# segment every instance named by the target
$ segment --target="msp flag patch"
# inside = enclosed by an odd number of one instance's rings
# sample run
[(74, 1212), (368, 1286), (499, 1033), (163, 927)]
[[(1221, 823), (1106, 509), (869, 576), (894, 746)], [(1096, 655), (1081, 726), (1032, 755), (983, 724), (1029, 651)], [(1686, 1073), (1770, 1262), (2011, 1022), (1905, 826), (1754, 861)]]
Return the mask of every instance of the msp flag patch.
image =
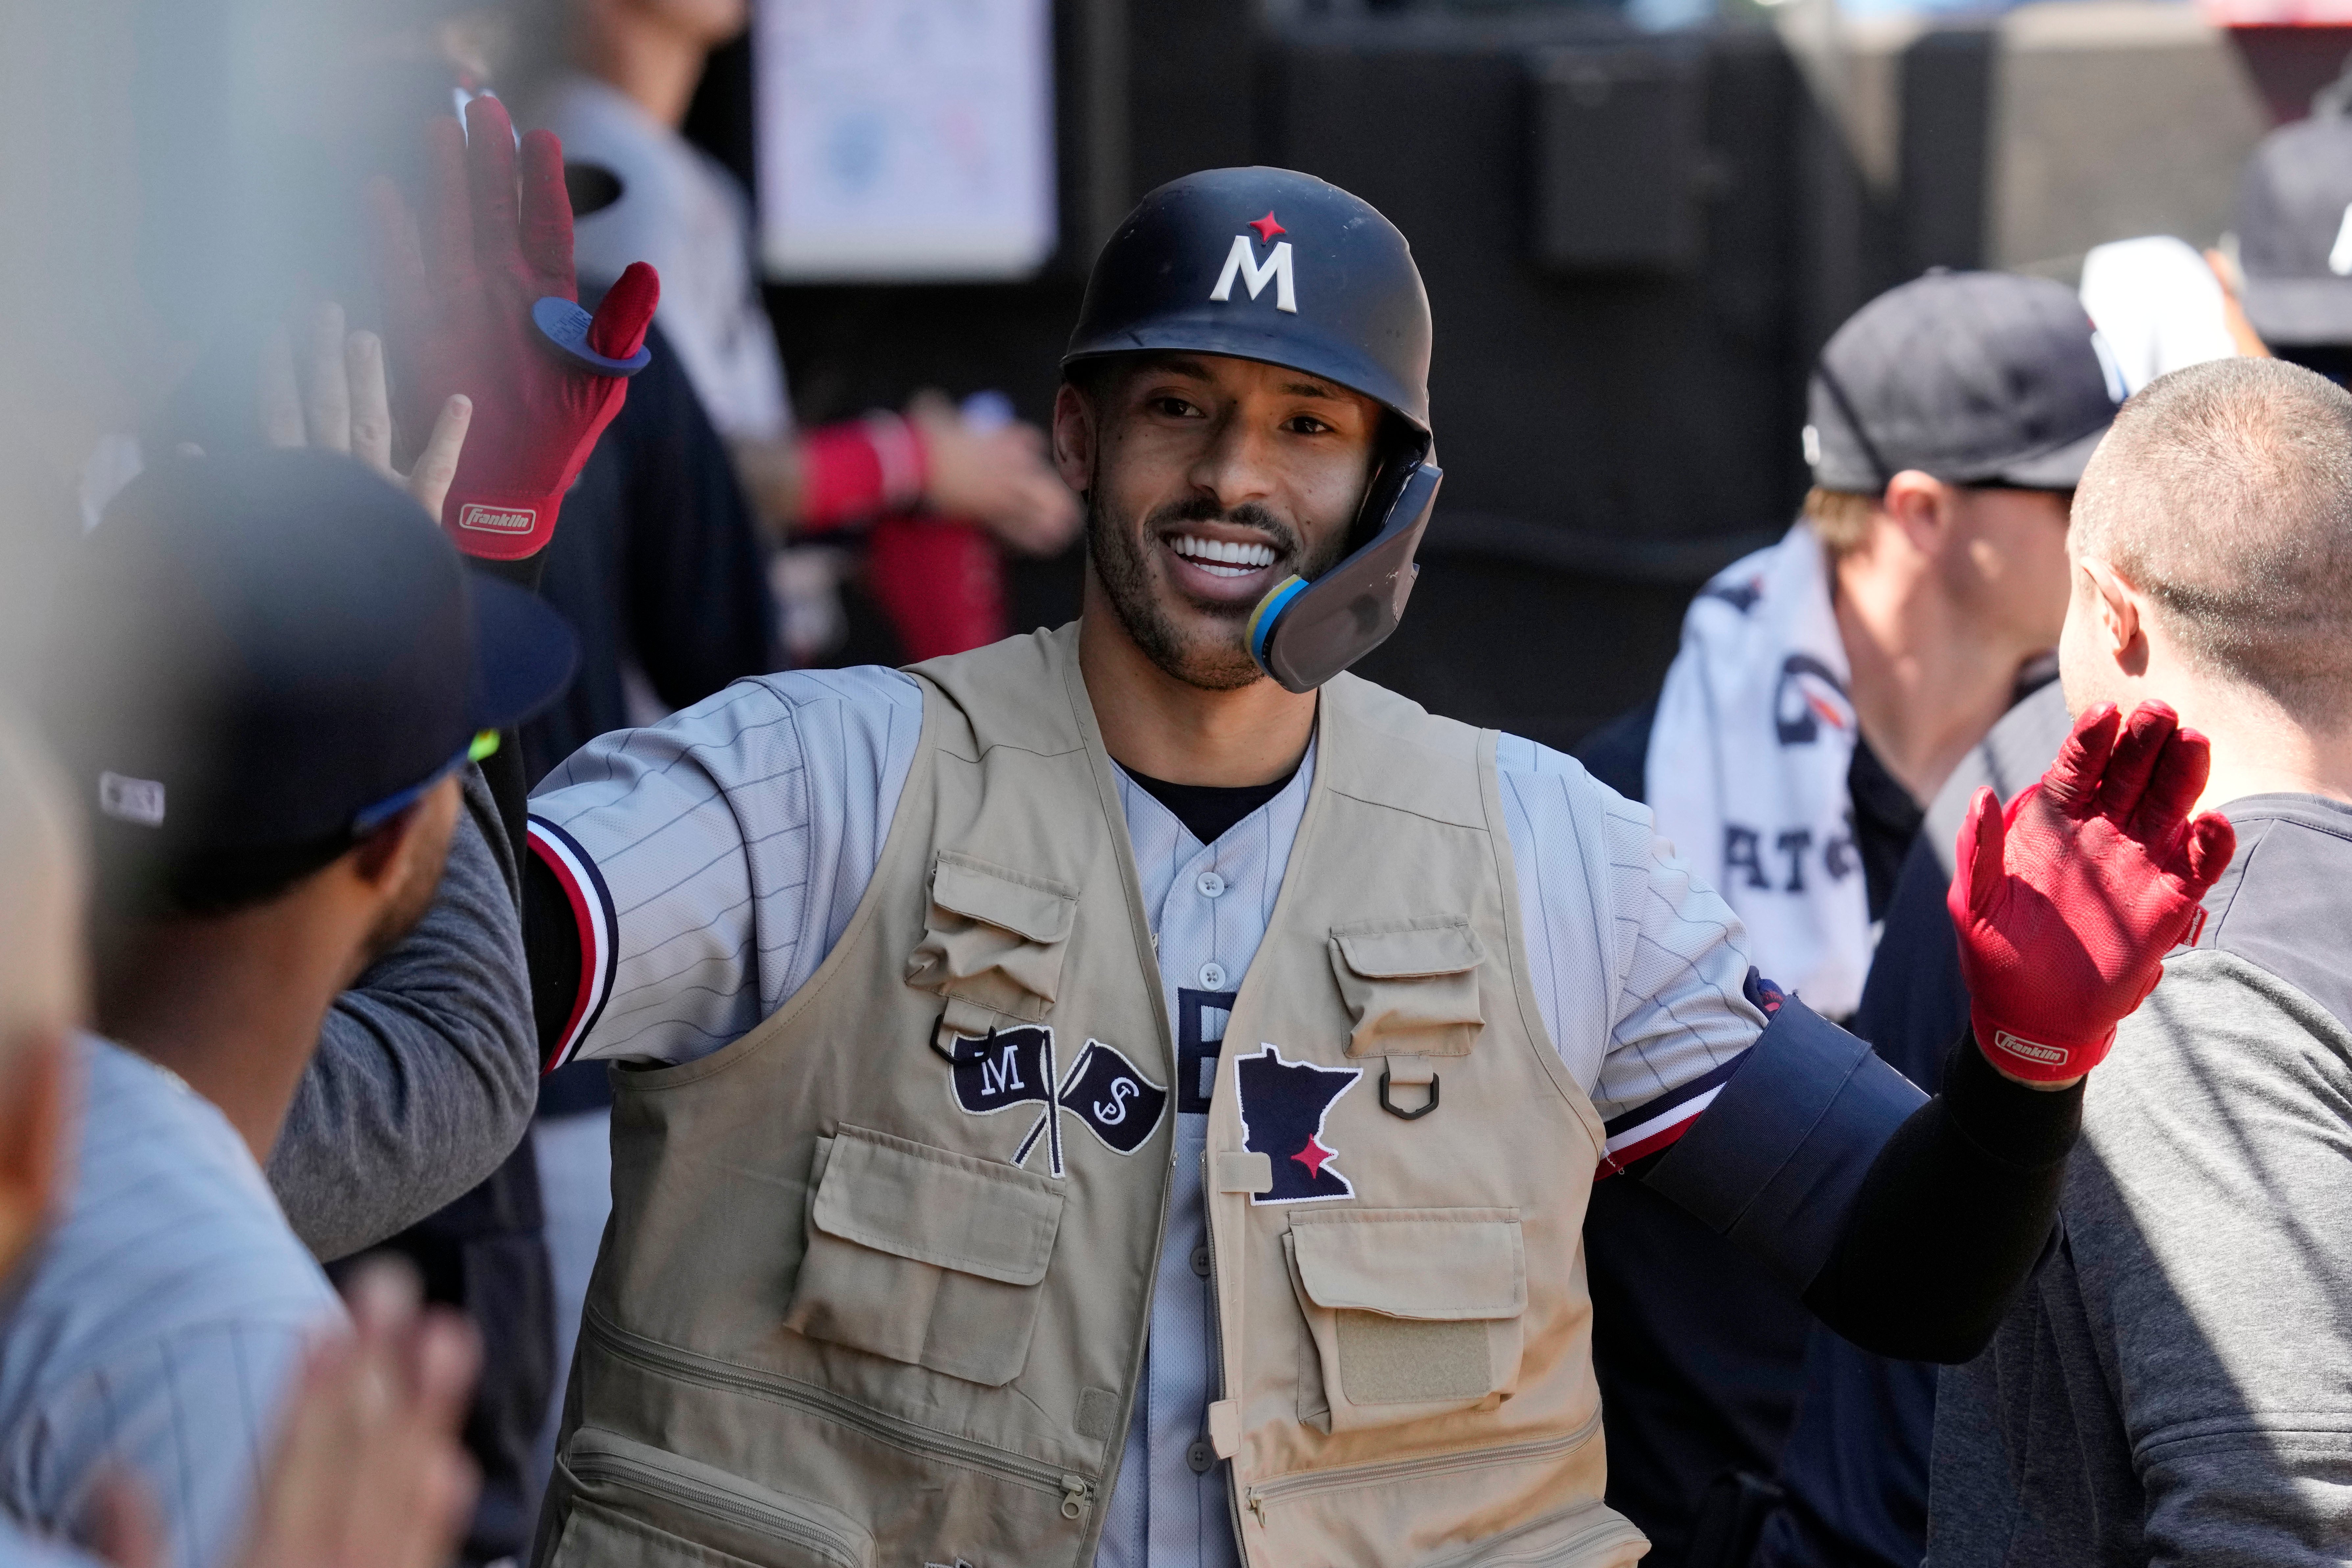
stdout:
[(1360, 1068), (1325, 1068), (1310, 1063), (1285, 1061), (1275, 1046), (1266, 1043), (1259, 1054), (1236, 1058), (1236, 1087), (1246, 1150), (1267, 1154), (1272, 1167), (1272, 1187), (1252, 1197), (1253, 1205), (1329, 1201), (1353, 1197), (1351, 1182), (1332, 1165), (1339, 1154), (1322, 1137), (1330, 1108), (1363, 1075)]
[(1152, 1083), (1117, 1049), (1090, 1038), (1085, 1051), (1074, 1065), (1057, 1098), (1106, 1147), (1121, 1155), (1131, 1155), (1149, 1139), (1164, 1111), (1169, 1097), (1167, 1089)]
[(1015, 1150), (1011, 1163), (1022, 1166), (1043, 1142), (1051, 1175), (1059, 1178), (1066, 1173), (1061, 1112), (1073, 1113), (1106, 1147), (1121, 1155), (1131, 1155), (1148, 1141), (1164, 1114), (1171, 1095), (1115, 1048), (1092, 1038), (1066, 1072), (1058, 1073), (1052, 1027), (1024, 1026), (993, 1030), (982, 1038), (955, 1036), (949, 1048), (933, 1047), (950, 1063), (951, 1096), (959, 1109), (971, 1115), (990, 1116), (1032, 1103), (1045, 1109)]

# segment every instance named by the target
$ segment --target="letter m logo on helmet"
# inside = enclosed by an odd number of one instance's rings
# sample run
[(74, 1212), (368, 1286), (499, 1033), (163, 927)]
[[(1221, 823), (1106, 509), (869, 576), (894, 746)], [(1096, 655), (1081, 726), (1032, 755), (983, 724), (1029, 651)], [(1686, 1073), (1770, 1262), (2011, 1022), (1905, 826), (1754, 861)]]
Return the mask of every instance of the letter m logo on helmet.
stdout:
[(1220, 277), (1208, 298), (1213, 302), (1228, 302), (1237, 276), (1245, 285), (1249, 299), (1257, 299), (1270, 278), (1276, 285), (1276, 310), (1297, 315), (1292, 245), (1286, 240), (1276, 243), (1265, 263), (1259, 264), (1248, 234), (1235, 235)]

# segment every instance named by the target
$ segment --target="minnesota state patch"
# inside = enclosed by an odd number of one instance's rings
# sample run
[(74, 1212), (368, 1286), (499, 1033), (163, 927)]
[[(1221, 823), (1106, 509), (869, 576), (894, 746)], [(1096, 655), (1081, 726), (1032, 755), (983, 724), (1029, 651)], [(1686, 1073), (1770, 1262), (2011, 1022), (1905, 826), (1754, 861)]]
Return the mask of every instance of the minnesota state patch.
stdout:
[(1246, 1150), (1267, 1155), (1272, 1168), (1272, 1187), (1251, 1199), (1255, 1205), (1346, 1199), (1354, 1196), (1351, 1182), (1333, 1165), (1340, 1153), (1324, 1139), (1325, 1122), (1333, 1105), (1362, 1075), (1361, 1068), (1332, 1068), (1284, 1060), (1276, 1047), (1267, 1043), (1257, 1055), (1235, 1058), (1236, 1087)]

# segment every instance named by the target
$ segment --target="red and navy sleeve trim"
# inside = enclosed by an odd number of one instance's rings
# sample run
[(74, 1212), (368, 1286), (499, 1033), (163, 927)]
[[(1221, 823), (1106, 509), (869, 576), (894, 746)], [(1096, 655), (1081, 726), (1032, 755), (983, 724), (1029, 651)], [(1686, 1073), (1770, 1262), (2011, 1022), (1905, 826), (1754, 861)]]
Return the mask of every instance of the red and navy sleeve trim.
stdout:
[(1683, 1136), (1698, 1116), (1712, 1104), (1745, 1058), (1745, 1051), (1699, 1077), (1604, 1122), (1604, 1146), (1598, 1178), (1616, 1175), (1639, 1161), (1669, 1147)]
[(579, 984), (563, 1026), (548, 1050), (541, 1070), (551, 1071), (571, 1060), (583, 1039), (592, 1031), (610, 996), (617, 963), (616, 923), (611, 894), (590, 856), (576, 839), (561, 828), (535, 816), (529, 819), (529, 849), (551, 874), (569, 902), (580, 945)]

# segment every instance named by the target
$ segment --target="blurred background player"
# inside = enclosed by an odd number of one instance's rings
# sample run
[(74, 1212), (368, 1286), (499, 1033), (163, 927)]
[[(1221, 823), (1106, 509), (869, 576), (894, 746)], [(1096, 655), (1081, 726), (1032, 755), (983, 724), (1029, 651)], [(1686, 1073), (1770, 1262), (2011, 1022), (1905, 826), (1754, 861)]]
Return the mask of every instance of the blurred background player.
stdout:
[[(253, 1489), (239, 1503), (241, 1547), (223, 1562), (237, 1568), (438, 1568), (453, 1547), (469, 1510), (475, 1479), (455, 1438), (478, 1353), (469, 1328), (452, 1312), (419, 1312), (415, 1287), (394, 1266), (376, 1266), (356, 1281), (348, 1300), (354, 1333), (326, 1332), (311, 1342), (252, 1474)], [(88, 1013), (84, 869), (79, 823), (53, 765), (13, 711), (0, 710), (0, 1276), (14, 1299), (39, 1266), (43, 1235), (71, 1211), (78, 1184), (113, 1178), (83, 1170), (75, 1132), (85, 1047), (74, 1037)], [(97, 1554), (113, 1568), (163, 1568), (171, 1540), (144, 1482), (118, 1469), (92, 1488), (63, 1534), (32, 1536), (42, 1521), (18, 1518), (0, 1526), (0, 1561), (44, 1568), (89, 1568)], [(124, 1281), (94, 1269), (75, 1282), (89, 1323), (121, 1306), (104, 1298)], [(131, 1373), (116, 1395), (127, 1408), (153, 1400), (155, 1389)], [(131, 1310), (180, 1311), (169, 1298), (131, 1303)], [(172, 1367), (158, 1363), (149, 1375), (168, 1380)]]
[(2352, 380), (2352, 93), (2322, 93), (2312, 116), (2266, 135), (2242, 174), (2231, 234), (2245, 319), (2271, 353), (2344, 384)]
[(16, 1517), (69, 1531), (110, 1466), (126, 1466), (162, 1508), (173, 1568), (205, 1568), (231, 1548), (308, 1336), (339, 1318), (324, 1274), (291, 1232), (260, 1177), (331, 1008), (358, 971), (401, 942), (432, 902), (460, 807), (457, 775), (482, 733), (510, 726), (551, 696), (569, 669), (571, 640), (552, 614), (504, 584), (476, 583), (410, 497), (345, 455), (293, 451), (168, 460), (135, 479), (71, 561), (47, 649), (44, 719), (76, 795), (94, 807), (93, 1036), (77, 1052), (89, 1082), (73, 1205), (48, 1237), (0, 1333), (0, 1468)]
[[(529, 94), (523, 119), (556, 131), (574, 162), (594, 164), (618, 177), (617, 196), (579, 225), (580, 267), (590, 280), (612, 277), (631, 260), (650, 260), (667, 280), (660, 321), (712, 422), (731, 444), (747, 489), (776, 540), (803, 542), (851, 525), (873, 526), (868, 583), (910, 658), (926, 658), (992, 641), (1009, 629), (999, 569), (986, 538), (1027, 553), (1055, 553), (1077, 531), (1077, 503), (1045, 462), (1042, 433), (998, 415), (967, 418), (935, 393), (918, 396), (902, 415), (883, 412), (809, 431), (795, 431), (773, 331), (757, 289), (749, 200), (730, 174), (678, 133), (710, 50), (740, 35), (750, 20), (747, 0), (566, 0), (563, 70)], [(838, 556), (787, 553), (778, 567), (787, 635), (803, 660), (829, 650), (824, 627), (840, 624), (826, 563)]]
[[(1860, 1003), (1875, 933), (1928, 797), (2047, 663), (2063, 618), (2067, 496), (2123, 393), (2073, 291), (2045, 279), (1983, 273), (1930, 275), (1883, 295), (1842, 327), (1824, 350), (1813, 378), (1806, 450), (1814, 482), (1802, 518), (1779, 544), (1726, 568), (1694, 600), (1660, 699), (1588, 740), (1579, 753), (1600, 779), (1653, 808), (1659, 830), (1740, 915), (1759, 964), (1828, 1016), (1849, 1017)], [(1636, 1183), (1602, 1184), (1586, 1227), (1598, 1317), (1595, 1356), (1611, 1411), (1611, 1499), (1652, 1534), (1658, 1561), (1679, 1564), (1700, 1531), (1748, 1533), (1759, 1501), (1734, 1476), (1770, 1477), (1794, 1417), (1810, 1316), (1785, 1286)]]

